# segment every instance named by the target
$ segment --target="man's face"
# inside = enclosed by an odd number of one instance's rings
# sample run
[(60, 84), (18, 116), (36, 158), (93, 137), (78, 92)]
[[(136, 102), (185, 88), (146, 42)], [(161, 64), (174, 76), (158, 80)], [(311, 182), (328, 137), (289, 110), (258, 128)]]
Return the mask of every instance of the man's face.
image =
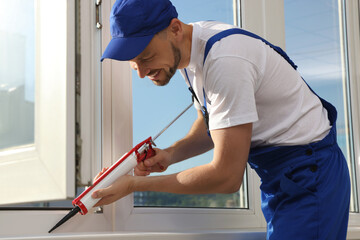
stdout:
[(179, 63), (181, 59), (181, 54), (179, 49), (175, 47), (172, 43), (165, 38), (160, 37), (156, 34), (143, 52), (138, 56), (130, 61), (130, 64), (133, 69), (136, 70), (140, 78), (144, 78), (146, 75), (156, 86), (164, 86), (169, 83), (170, 80), (175, 73), (178, 67)]

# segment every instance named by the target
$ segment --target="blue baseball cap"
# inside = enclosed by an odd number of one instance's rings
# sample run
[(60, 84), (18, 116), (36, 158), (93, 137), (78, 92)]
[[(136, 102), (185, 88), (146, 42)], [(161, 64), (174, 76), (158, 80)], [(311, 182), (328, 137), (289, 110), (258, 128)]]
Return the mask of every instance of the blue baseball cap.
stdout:
[(110, 18), (110, 29), (112, 37), (101, 58), (101, 62), (106, 58), (124, 61), (132, 59), (139, 55), (146, 47), (150, 42), (154, 35), (169, 26), (170, 23), (173, 18), (177, 18), (178, 14), (175, 8), (169, 0), (117, 0), (112, 8)]

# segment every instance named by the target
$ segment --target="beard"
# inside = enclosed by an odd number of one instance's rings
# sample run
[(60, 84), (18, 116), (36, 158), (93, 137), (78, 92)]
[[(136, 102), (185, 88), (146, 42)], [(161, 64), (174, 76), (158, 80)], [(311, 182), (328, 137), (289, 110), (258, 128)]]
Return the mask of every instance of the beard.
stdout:
[(157, 81), (153, 83), (158, 86), (163, 86), (167, 85), (170, 81), (170, 80), (174, 75), (175, 74), (181, 59), (181, 54), (179, 49), (175, 47), (172, 43), (170, 43), (171, 45), (174, 58), (174, 62), (173, 66), (168, 69), (170, 70), (167, 70), (163, 69), (165, 73), (165, 79), (162, 81)]

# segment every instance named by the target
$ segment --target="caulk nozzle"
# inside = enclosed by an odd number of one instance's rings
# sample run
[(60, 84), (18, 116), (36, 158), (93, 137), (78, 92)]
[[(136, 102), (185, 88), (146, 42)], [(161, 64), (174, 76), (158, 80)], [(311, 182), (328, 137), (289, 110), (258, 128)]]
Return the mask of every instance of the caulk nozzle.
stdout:
[(69, 213), (56, 224), (48, 233), (50, 233), (58, 227), (64, 223), (79, 212), (80, 211), (80, 207), (76, 206), (76, 207), (72, 209)]

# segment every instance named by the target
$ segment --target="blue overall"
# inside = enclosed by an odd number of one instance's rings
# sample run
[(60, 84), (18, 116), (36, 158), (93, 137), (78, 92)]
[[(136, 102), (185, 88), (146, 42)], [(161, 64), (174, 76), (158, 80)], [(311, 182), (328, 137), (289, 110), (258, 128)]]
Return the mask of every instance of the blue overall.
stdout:
[[(349, 173), (346, 161), (337, 143), (336, 136), (336, 124), (337, 112), (334, 106), (319, 97), (323, 106), (328, 111), (328, 118), (332, 127), (328, 135), (322, 141), (299, 146), (258, 147), (250, 149), (248, 162), (261, 178), (261, 187), (262, 210), (267, 223), (267, 240), (318, 240), (326, 239), (341, 240), (346, 238), (349, 213), (350, 193), (350, 182)], [(205, 47), (204, 62), (213, 44), (223, 38), (233, 34), (243, 34), (263, 41), (278, 53), (296, 70), (297, 66), (293, 63), (283, 50), (254, 34), (241, 29), (234, 28), (220, 32), (209, 39)], [(206, 105), (202, 110), (207, 113)]]

